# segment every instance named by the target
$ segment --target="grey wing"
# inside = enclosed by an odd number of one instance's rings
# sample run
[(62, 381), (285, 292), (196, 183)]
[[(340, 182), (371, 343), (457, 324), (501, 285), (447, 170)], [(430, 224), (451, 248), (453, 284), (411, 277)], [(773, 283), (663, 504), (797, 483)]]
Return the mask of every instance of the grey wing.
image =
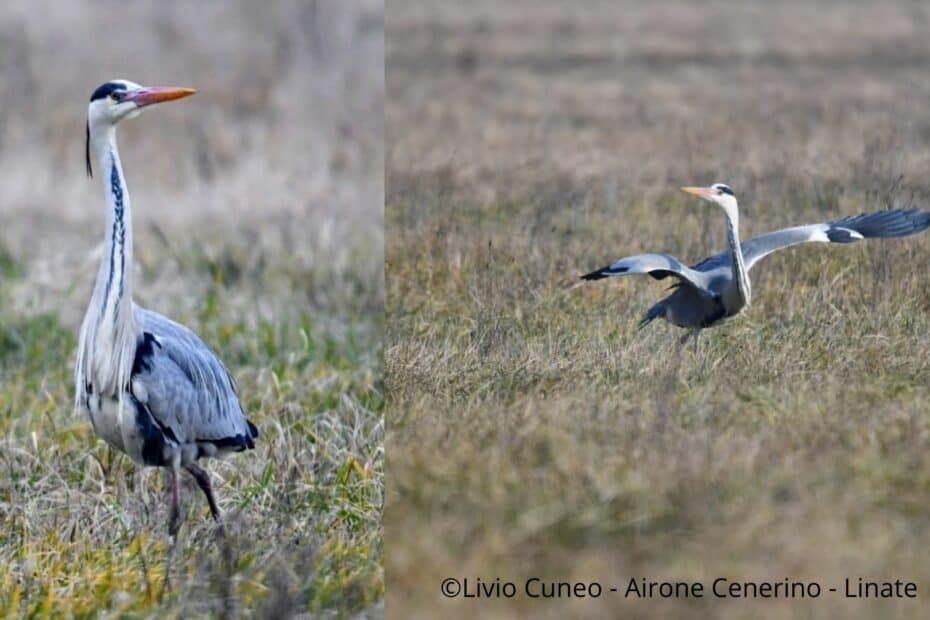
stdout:
[[(902, 237), (918, 233), (930, 227), (930, 213), (919, 209), (896, 209), (852, 216), (829, 222), (789, 228), (757, 236), (743, 243), (742, 250), (747, 269), (772, 252), (804, 242), (844, 243), (852, 243), (862, 239), (877, 238)], [(727, 259), (728, 252), (707, 260)]]
[(196, 334), (185, 327), (153, 312), (140, 309), (139, 314), (142, 319), (143, 338), (138, 347), (133, 371), (132, 386), (134, 395), (147, 407), (155, 422), (163, 431), (170, 430), (179, 443), (211, 444), (219, 450), (240, 450), (254, 447), (254, 440), (258, 435), (257, 429), (243, 414), (232, 379), (225, 367)]
[(617, 261), (612, 264), (581, 276), (582, 280), (596, 280), (612, 276), (619, 276), (633, 274), (647, 274), (656, 279), (661, 279), (672, 276), (699, 289), (706, 289), (708, 284), (706, 275), (686, 266), (672, 255), (655, 253), (638, 255), (624, 258)]

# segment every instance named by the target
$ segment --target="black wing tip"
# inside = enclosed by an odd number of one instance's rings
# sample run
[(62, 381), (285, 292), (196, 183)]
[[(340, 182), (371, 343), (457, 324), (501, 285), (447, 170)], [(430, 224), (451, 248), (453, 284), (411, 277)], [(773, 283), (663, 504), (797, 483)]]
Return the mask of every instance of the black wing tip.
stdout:
[(581, 279), (587, 281), (592, 281), (602, 279), (607, 277), (603, 270), (597, 270), (592, 272), (591, 272), (581, 276)]
[(251, 438), (256, 439), (259, 437), (259, 432), (256, 426), (250, 421), (246, 420), (251, 436)]
[(918, 232), (922, 231), (930, 227), (930, 212), (924, 211), (916, 208), (911, 210), (915, 220), (915, 231)]
[[(867, 238), (903, 237), (919, 233), (930, 227), (930, 212), (917, 208), (890, 209), (847, 217), (832, 223), (831, 228), (827, 233), (830, 240), (834, 241), (831, 231), (839, 229), (844, 229), (853, 231)], [(842, 232), (836, 233), (842, 242), (849, 242)]]
[(597, 280), (609, 277), (609, 276), (621, 274), (626, 272), (627, 268), (623, 267), (615, 269), (610, 267), (606, 267), (591, 272), (581, 276), (582, 280), (590, 281)]

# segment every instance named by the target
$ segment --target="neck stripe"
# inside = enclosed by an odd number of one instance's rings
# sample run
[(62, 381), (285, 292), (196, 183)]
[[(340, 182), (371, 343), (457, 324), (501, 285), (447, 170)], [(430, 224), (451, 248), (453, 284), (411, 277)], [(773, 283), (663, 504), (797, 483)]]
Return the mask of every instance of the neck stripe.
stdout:
[(124, 200), (122, 186), (119, 171), (117, 165), (115, 153), (111, 151), (110, 191), (113, 197), (114, 220), (111, 234), (112, 240), (110, 249), (108, 278), (99, 320), (102, 320), (109, 302), (115, 271), (116, 253), (118, 248), (120, 265), (118, 275), (118, 294), (114, 303), (114, 318), (119, 316), (119, 305), (124, 292), (125, 270), (125, 241)]

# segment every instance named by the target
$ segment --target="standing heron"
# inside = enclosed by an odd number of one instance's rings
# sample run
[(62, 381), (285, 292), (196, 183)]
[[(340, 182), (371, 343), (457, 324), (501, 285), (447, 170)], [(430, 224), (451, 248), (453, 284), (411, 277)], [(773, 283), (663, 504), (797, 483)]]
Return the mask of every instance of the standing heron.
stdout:
[(751, 288), (748, 272), (758, 261), (775, 251), (805, 242), (850, 243), (869, 238), (902, 237), (920, 232), (930, 227), (930, 213), (919, 209), (896, 209), (852, 216), (830, 222), (792, 227), (760, 235), (741, 244), (738, 231), (739, 219), (737, 202), (733, 190), (725, 184), (717, 183), (709, 187), (683, 187), (684, 191), (721, 207), (726, 217), (729, 250), (707, 258), (689, 267), (669, 254), (644, 254), (623, 258), (608, 266), (582, 276), (582, 280), (596, 280), (611, 276), (647, 274), (658, 280), (671, 276), (677, 279), (673, 286), (674, 292), (651, 307), (639, 323), (641, 328), (658, 317), (674, 325), (692, 330), (684, 339), (738, 314), (751, 303)]
[(91, 155), (95, 158), (101, 174), (107, 206), (105, 246), (89, 306), (81, 326), (75, 371), (76, 406), (87, 411), (95, 432), (112, 447), (130, 456), (138, 465), (167, 467), (171, 491), (170, 535), (176, 536), (181, 519), (177, 476), (181, 467), (191, 474), (205, 495), (214, 520), (220, 518), (208, 473), (195, 463), (200, 459), (253, 448), (259, 431), (243, 414), (231, 376), (223, 364), (193, 331), (161, 315), (137, 306), (132, 299), (132, 231), (130, 201), (117, 147), (116, 128), (122, 120), (135, 117), (147, 106), (186, 97), (197, 91), (187, 88), (149, 88), (124, 80), (112, 80), (95, 89), (89, 101), (86, 140), (87, 175), (92, 176)]

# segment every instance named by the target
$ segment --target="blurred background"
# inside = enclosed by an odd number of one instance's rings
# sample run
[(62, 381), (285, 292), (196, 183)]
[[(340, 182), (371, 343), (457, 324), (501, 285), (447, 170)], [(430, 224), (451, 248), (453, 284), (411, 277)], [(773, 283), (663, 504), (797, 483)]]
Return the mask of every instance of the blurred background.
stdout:
[(388, 39), (388, 134), (392, 166), (403, 170), (444, 166), (454, 168), (457, 179), (473, 181), (490, 199), (525, 193), (525, 185), (537, 183), (541, 167), (568, 178), (597, 182), (593, 189), (616, 186), (616, 192), (659, 192), (684, 178), (724, 174), (735, 188), (750, 187), (757, 198), (778, 190), (800, 191), (813, 182), (808, 172), (816, 165), (818, 176), (852, 190), (867, 186), (878, 171), (864, 165), (874, 151), (894, 156), (879, 165), (893, 168), (926, 193), (928, 120), (925, 110), (930, 84), (925, 78), (928, 45), (921, 35), (929, 18), (924, 4), (905, 1), (888, 3), (800, 2), (669, 2), (643, 3), (590, 0), (569, 11), (561, 3), (526, 0), (428, 3), (400, 0), (390, 6)]
[[(225, 237), (224, 227), (255, 237), (241, 249), (254, 254), (247, 262), (284, 270), (306, 269), (333, 277), (381, 270), (351, 263), (380, 261), (383, 178), (383, 40), (381, 2), (363, 0), (346, 4), (322, 1), (228, 2), (146, 2), (130, 4), (106, 2), (8, 2), (0, 15), (0, 167), (0, 213), (4, 219), (2, 246), (28, 264), (27, 291), (17, 291), (14, 302), (40, 304), (81, 278), (91, 283), (94, 273), (91, 241), (102, 241), (105, 211), (99, 180), (89, 181), (84, 172), (84, 125), (90, 92), (110, 78), (123, 77), (139, 83), (189, 85), (199, 90), (184, 106), (168, 106), (120, 127), (120, 144), (139, 228), (138, 258), (143, 267), (170, 261), (168, 243), (207, 241), (192, 229), (210, 223), (204, 234)], [(337, 287), (310, 286), (273, 291), (274, 280), (263, 282), (263, 299), (249, 298), (253, 312), (271, 312), (275, 305), (326, 304)], [(53, 303), (70, 325), (83, 314), (83, 287), (74, 304)], [(143, 306), (162, 293), (156, 280), (138, 288)], [(351, 288), (378, 298), (377, 278)], [(167, 240), (156, 234), (146, 239), (146, 229), (162, 229)], [(370, 256), (350, 256), (354, 251), (367, 248)], [(174, 279), (169, 267), (164, 273), (166, 283)]]
[(598, 599), (444, 599), (439, 592), (442, 577), (521, 581), (528, 577), (623, 586), (631, 579), (814, 579), (841, 588), (844, 576), (930, 581), (922, 550), (930, 541), (930, 439), (930, 288), (924, 266), (930, 263), (930, 237), (829, 248), (814, 243), (774, 255), (753, 269), (753, 305), (744, 315), (702, 334), (699, 349), (678, 346), (681, 330), (656, 322), (637, 332), (637, 320), (668, 286), (647, 278), (619, 278), (574, 288), (580, 275), (626, 255), (666, 251), (691, 264), (727, 246), (722, 213), (682, 194), (679, 186), (728, 182), (739, 199), (743, 235), (891, 207), (930, 207), (930, 6), (923, 1), (860, 2), (476, 0), (472, 2), (397, 0), (389, 4), (386, 41), (387, 311), (386, 373), (391, 413), (386, 513), (388, 609), (412, 617), (459, 617), (746, 618), (915, 617), (925, 613), (926, 601), (798, 601), (636, 600), (606, 594)]
[[(191, 614), (233, 615), (240, 606), (281, 612), (329, 609), (354, 612), (375, 606), (381, 597), (381, 333), (383, 325), (383, 1), (290, 0), (213, 2), (10, 1), (0, 7), (0, 432), (8, 474), (0, 484), (0, 516), (9, 525), (0, 539), (0, 611), (9, 616), (38, 609)], [(229, 547), (201, 544), (212, 535), (194, 486), (185, 486), (186, 532), (174, 565), (166, 559), (160, 472), (137, 468), (105, 449), (82, 416), (72, 416), (71, 373), (76, 333), (87, 304), (102, 249), (106, 212), (100, 178), (87, 179), (84, 161), (86, 110), (93, 89), (114, 77), (145, 84), (195, 87), (199, 93), (181, 104), (161, 106), (119, 126), (119, 145), (132, 200), (135, 235), (135, 300), (195, 329), (231, 368), (246, 409), (263, 434), (257, 450), (210, 466), (221, 504), (233, 523)]]

